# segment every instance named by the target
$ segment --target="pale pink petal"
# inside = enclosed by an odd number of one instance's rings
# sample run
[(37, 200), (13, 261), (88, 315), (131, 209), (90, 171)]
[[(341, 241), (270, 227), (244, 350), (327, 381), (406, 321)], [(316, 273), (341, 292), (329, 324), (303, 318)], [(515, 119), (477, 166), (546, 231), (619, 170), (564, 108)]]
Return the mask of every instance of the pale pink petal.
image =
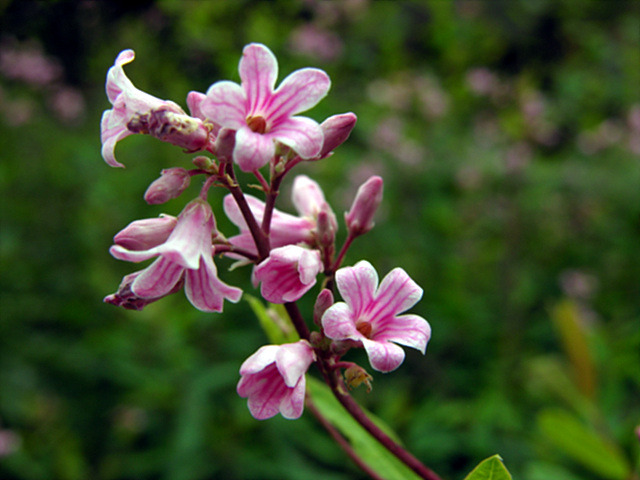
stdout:
[(244, 361), (240, 368), (240, 374), (244, 376), (245, 375), (254, 374), (262, 370), (270, 364), (275, 362), (277, 353), (280, 349), (280, 345), (266, 345), (261, 347), (254, 353)]
[(276, 58), (272, 52), (264, 45), (254, 43), (246, 46), (243, 51), (243, 55), (240, 61), (239, 70), (241, 80), (246, 96), (248, 102), (247, 115), (262, 114), (266, 104), (270, 101), (278, 74), (278, 66)]
[(342, 302), (337, 302), (326, 310), (322, 317), (322, 324), (325, 334), (330, 338), (336, 340), (344, 340), (349, 339), (356, 340), (360, 340), (365, 337), (355, 328), (355, 319), (352, 311), (346, 303)]
[(317, 250), (307, 250), (305, 249), (300, 256), (298, 262), (298, 272), (301, 283), (305, 285), (315, 284), (316, 278), (322, 267), (320, 252)]
[(327, 202), (322, 190), (318, 183), (305, 175), (298, 175), (294, 180), (292, 190), (292, 201), (299, 214), (303, 216), (316, 217), (323, 204)]
[(373, 301), (376, 288), (378, 284), (378, 275), (374, 267), (369, 262), (362, 260), (352, 267), (347, 267), (340, 269), (336, 272), (336, 284), (341, 295), (350, 307), (356, 317), (360, 316), (364, 309), (369, 307)]
[(304, 407), (306, 380), (304, 376), (302, 376), (294, 388), (289, 390), (287, 394), (282, 400), (279, 407), (280, 412), (284, 418), (291, 419), (297, 419), (302, 415)]
[(373, 340), (378, 341), (391, 341), (399, 344), (417, 349), (424, 354), (426, 350), (426, 347), (431, 335), (431, 328), (427, 321), (418, 315), (408, 314), (392, 318), (376, 329)]
[(220, 81), (213, 84), (207, 91), (206, 98), (201, 105), (201, 111), (207, 118), (222, 126), (236, 130), (246, 125), (246, 120), (247, 113), (245, 93), (241, 86), (235, 83), (228, 81)]
[(110, 68), (107, 75), (106, 92), (108, 97), (112, 104), (124, 89), (133, 88), (133, 85), (124, 72), (122, 66), (133, 61), (135, 56), (134, 50), (128, 49), (120, 52), (114, 64), (114, 66)]
[(114, 126), (110, 126), (112, 114), (113, 110), (106, 110), (103, 114), (101, 121), (101, 129), (102, 155), (106, 162), (111, 166), (124, 168), (124, 165), (116, 160), (114, 151), (117, 142), (132, 134), (126, 127), (124, 124)]
[(136, 251), (129, 250), (119, 245), (114, 245), (110, 247), (109, 251), (112, 256), (120, 260), (132, 262), (137, 263), (154, 257), (159, 255), (157, 247), (148, 250)]
[(316, 157), (320, 153), (323, 142), (323, 134), (319, 124), (315, 121), (306, 117), (299, 116), (284, 119), (272, 128), (269, 135), (273, 138), (290, 147), (304, 159)]
[(194, 91), (190, 91), (187, 96), (187, 104), (191, 116), (205, 121), (206, 117), (202, 111), (202, 104), (207, 99), (206, 95), (200, 92)]
[(307, 110), (314, 106), (323, 98), (327, 95), (331, 84), (329, 77), (324, 71), (313, 68), (303, 68), (292, 73), (283, 80), (274, 93), (268, 108), (267, 117), (268, 122), (272, 124), (278, 123), (281, 120)]
[(405, 354), (402, 348), (399, 346), (389, 342), (378, 342), (367, 339), (363, 339), (362, 342), (368, 356), (371, 366), (376, 370), (383, 372), (389, 372), (398, 368), (405, 358)]
[(307, 341), (302, 340), (295, 343), (281, 345), (276, 355), (275, 363), (285, 383), (289, 387), (294, 387), (307, 371), (314, 358), (313, 350)]
[(135, 279), (130, 289), (138, 296), (144, 298), (151, 298), (162, 297), (169, 293), (181, 278), (184, 270), (181, 266), (161, 257), (156, 260)]
[(275, 145), (272, 139), (268, 135), (264, 135), (254, 132), (245, 125), (236, 132), (236, 142), (233, 153), (234, 161), (239, 165), (240, 169), (246, 172), (252, 172), (257, 170), (269, 162), (274, 157), (275, 151)]
[(202, 257), (200, 260), (200, 267), (196, 270), (186, 270), (185, 293), (190, 302), (198, 309), (202, 311), (219, 312), (223, 311), (223, 304), (225, 299), (236, 303), (240, 298), (242, 294), (242, 290), (228, 285), (218, 279), (216, 269), (211, 257)]
[(375, 302), (366, 309), (367, 316), (373, 321), (378, 318), (384, 318), (388, 316), (392, 316), (407, 310), (418, 302), (422, 296), (423, 291), (408, 275), (402, 268), (395, 268), (384, 277), (376, 293)]

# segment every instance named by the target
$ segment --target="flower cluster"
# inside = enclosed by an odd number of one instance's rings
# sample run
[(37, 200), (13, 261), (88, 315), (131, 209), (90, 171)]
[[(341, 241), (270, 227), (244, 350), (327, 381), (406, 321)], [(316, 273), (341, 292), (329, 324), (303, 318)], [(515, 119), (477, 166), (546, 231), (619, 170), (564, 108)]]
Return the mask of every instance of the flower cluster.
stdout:
[[(425, 353), (431, 330), (426, 320), (416, 314), (402, 314), (420, 300), (423, 290), (399, 267), (380, 280), (374, 266), (363, 260), (348, 268), (341, 265), (353, 241), (373, 228), (375, 212), (382, 199), (383, 180), (374, 175), (359, 188), (349, 211), (344, 214), (347, 236), (341, 248), (336, 247), (337, 218), (317, 182), (300, 174), (293, 179), (292, 199), (297, 215), (274, 208), (282, 181), (298, 163), (328, 158), (348, 137), (356, 122), (354, 113), (337, 114), (320, 123), (299, 114), (315, 106), (329, 92), (330, 80), (324, 71), (308, 67), (291, 73), (276, 87), (279, 66), (273, 53), (262, 44), (246, 45), (239, 66), (240, 84), (229, 81), (215, 82), (206, 93), (190, 92), (186, 101), (190, 114), (172, 101), (161, 100), (137, 89), (125, 74), (123, 67), (135, 59), (133, 50), (121, 51), (107, 76), (106, 91), (113, 108), (104, 112), (101, 123), (102, 155), (109, 166), (124, 167), (115, 157), (115, 144), (132, 134), (146, 134), (180, 147), (187, 153), (198, 153), (190, 170), (181, 165), (163, 170), (161, 177), (152, 182), (143, 198), (150, 204), (162, 204), (183, 194), (196, 175), (204, 179), (198, 197), (191, 199), (177, 217), (169, 215), (134, 221), (116, 235), (110, 253), (118, 259), (136, 263), (154, 259), (146, 268), (127, 275), (116, 292), (106, 297), (105, 302), (131, 309), (143, 309), (149, 304), (183, 289), (191, 305), (204, 312), (222, 312), (225, 300), (238, 303), (243, 291), (220, 280), (213, 257), (224, 256), (237, 260), (240, 266), (252, 265), (252, 283), (268, 303), (284, 304), (301, 339), (294, 343), (262, 346), (241, 365), (237, 393), (248, 400), (249, 410), (256, 419), (270, 418), (279, 412), (286, 418), (299, 418), (305, 403), (305, 374), (314, 361), (326, 377), (337, 376), (351, 388), (372, 378), (361, 366), (341, 360), (351, 348), (364, 348), (373, 369), (385, 373), (397, 369), (406, 357), (402, 345)], [(228, 190), (221, 207), (240, 232), (229, 237), (218, 232), (213, 211), (206, 197), (213, 187)], [(321, 283), (312, 318), (319, 329), (312, 333), (294, 303), (312, 290)], [(235, 175), (235, 166), (257, 178), (264, 198), (245, 194)], [(333, 302), (338, 292), (344, 301)], [(260, 170), (268, 166), (267, 179)]]

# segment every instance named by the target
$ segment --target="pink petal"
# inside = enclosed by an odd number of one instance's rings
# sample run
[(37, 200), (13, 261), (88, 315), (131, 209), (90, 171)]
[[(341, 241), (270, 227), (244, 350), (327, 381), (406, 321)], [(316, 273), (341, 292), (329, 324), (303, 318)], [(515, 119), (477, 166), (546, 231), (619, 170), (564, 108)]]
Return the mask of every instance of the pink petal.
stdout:
[(108, 110), (103, 113), (101, 121), (101, 135), (102, 149), (101, 153), (107, 164), (113, 167), (119, 167), (124, 168), (124, 165), (116, 160), (114, 151), (117, 142), (132, 134), (126, 127), (124, 124), (114, 126), (110, 126), (113, 110)]
[(117, 259), (137, 263), (154, 257), (159, 255), (158, 250), (157, 252), (158, 246), (148, 250), (137, 251), (129, 250), (119, 245), (112, 245), (109, 250), (110, 254)]
[(314, 358), (314, 354), (310, 345), (306, 341), (302, 340), (295, 343), (281, 345), (276, 355), (276, 366), (285, 383), (289, 387), (294, 387), (307, 371)]
[(294, 180), (292, 190), (292, 201), (299, 214), (303, 216), (316, 217), (322, 206), (326, 201), (325, 197), (321, 188), (317, 182), (305, 175), (298, 175)]
[(376, 370), (382, 372), (389, 372), (398, 368), (405, 358), (405, 354), (402, 348), (399, 346), (389, 342), (378, 342), (367, 339), (363, 339), (362, 342), (368, 356), (371, 366)]
[(247, 103), (244, 91), (240, 85), (229, 81), (220, 81), (213, 84), (208, 90), (206, 95), (207, 97), (201, 104), (201, 112), (208, 118), (219, 125), (236, 130), (246, 125), (247, 108), (246, 107)]
[(236, 142), (233, 155), (235, 162), (239, 165), (240, 169), (246, 172), (252, 172), (257, 170), (269, 162), (274, 157), (275, 151), (275, 146), (272, 137), (253, 132), (246, 125), (237, 131), (236, 136)]
[(427, 343), (431, 335), (431, 328), (427, 321), (418, 315), (408, 314), (391, 319), (375, 331), (373, 340), (378, 341), (391, 341), (399, 344), (417, 349), (424, 354), (426, 350)]
[(244, 361), (240, 368), (240, 373), (242, 376), (256, 373), (264, 369), (270, 364), (275, 362), (277, 352), (279, 351), (280, 347), (279, 345), (266, 345), (261, 347), (254, 353)]
[(311, 119), (299, 116), (286, 119), (274, 126), (269, 133), (271, 137), (290, 147), (304, 159), (313, 158), (319, 154), (323, 143), (323, 133), (318, 123)]
[(107, 95), (112, 104), (113, 104), (120, 93), (127, 88), (134, 88), (132, 83), (124, 73), (122, 66), (133, 61), (135, 57), (134, 50), (128, 49), (120, 52), (114, 63), (114, 66), (110, 68), (107, 75), (106, 90)]
[(312, 68), (303, 68), (292, 73), (284, 79), (274, 93), (267, 113), (268, 121), (273, 124), (299, 113), (308, 110), (317, 104), (320, 100), (326, 96), (331, 84), (329, 77), (324, 71)]
[(284, 418), (291, 419), (297, 419), (302, 415), (304, 407), (305, 392), (306, 386), (306, 380), (303, 375), (293, 389), (289, 388), (287, 393), (281, 401), (279, 408), (280, 412)]
[(258, 114), (262, 114), (266, 104), (270, 101), (278, 74), (278, 67), (277, 60), (273, 53), (265, 46), (260, 44), (248, 44), (243, 51), (243, 56), (240, 61), (239, 68), (240, 76), (248, 103), (248, 108), (246, 112), (249, 115)]
[(317, 275), (322, 270), (322, 264), (319, 250), (307, 250), (305, 249), (300, 256), (298, 263), (298, 270), (300, 281), (306, 285), (312, 284), (311, 285), (315, 284)]
[(369, 262), (362, 260), (352, 267), (347, 267), (340, 269), (336, 272), (336, 284), (341, 295), (350, 307), (355, 317), (359, 317), (365, 308), (372, 303), (378, 282), (378, 276), (376, 270)]
[(196, 270), (186, 270), (185, 293), (190, 302), (198, 309), (202, 311), (221, 312), (223, 309), (224, 298), (235, 303), (239, 300), (242, 294), (242, 290), (228, 285), (218, 279), (216, 269), (212, 259), (209, 257), (202, 257), (200, 261), (200, 268)]
[(343, 302), (337, 302), (326, 310), (322, 317), (322, 324), (325, 334), (330, 338), (336, 340), (347, 340), (345, 339), (361, 340), (364, 336), (356, 330), (354, 314), (347, 304)]
[(136, 278), (133, 283), (131, 289), (135, 295), (144, 298), (152, 298), (161, 297), (169, 293), (180, 279), (184, 270), (181, 266), (161, 257), (155, 261)]
[(422, 296), (423, 291), (408, 275), (402, 268), (395, 268), (384, 277), (376, 293), (375, 301), (367, 311), (367, 315), (371, 321), (389, 316), (393, 316), (408, 309), (417, 303)]

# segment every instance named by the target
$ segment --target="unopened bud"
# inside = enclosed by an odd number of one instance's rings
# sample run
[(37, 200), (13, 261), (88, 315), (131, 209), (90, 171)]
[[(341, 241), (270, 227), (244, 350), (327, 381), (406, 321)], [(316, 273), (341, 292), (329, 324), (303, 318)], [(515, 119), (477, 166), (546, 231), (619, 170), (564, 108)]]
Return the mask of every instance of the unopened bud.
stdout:
[(163, 170), (162, 169), (161, 176), (157, 179), (149, 186), (144, 195), (145, 201), (150, 204), (161, 204), (166, 202), (181, 195), (185, 189), (190, 185), (190, 176), (187, 170), (183, 168), (177, 167)]
[(222, 128), (218, 133), (215, 143), (215, 150), (217, 158), (220, 162), (231, 161), (235, 144), (235, 139), (236, 131), (228, 128)]
[(162, 215), (157, 218), (138, 220), (131, 223), (117, 234), (114, 236), (114, 243), (129, 250), (138, 251), (151, 249), (165, 242), (173, 230), (177, 223), (177, 218), (169, 215)]
[(356, 115), (350, 112), (343, 114), (335, 115), (328, 118), (320, 125), (324, 135), (324, 142), (319, 157), (321, 159), (326, 158), (336, 148), (346, 141), (355, 125), (357, 120)]
[(334, 214), (329, 205), (325, 201), (322, 205), (317, 217), (317, 233), (319, 246), (328, 247), (334, 243), (336, 230), (337, 230), (337, 222)]
[(383, 181), (381, 177), (377, 176), (373, 176), (359, 187), (356, 196), (349, 212), (345, 213), (345, 220), (350, 234), (357, 236), (366, 233), (372, 229), (374, 225), (373, 218), (376, 211), (381, 202), (383, 193)]
[(313, 320), (316, 325), (321, 325), (321, 321), (322, 317), (325, 312), (334, 302), (334, 298), (331, 289), (323, 289), (319, 294), (317, 298), (314, 306), (313, 315)]
[(193, 159), (192, 162), (196, 168), (207, 171), (210, 170), (215, 170), (215, 165), (216, 165), (212, 159), (208, 157), (201, 155)]

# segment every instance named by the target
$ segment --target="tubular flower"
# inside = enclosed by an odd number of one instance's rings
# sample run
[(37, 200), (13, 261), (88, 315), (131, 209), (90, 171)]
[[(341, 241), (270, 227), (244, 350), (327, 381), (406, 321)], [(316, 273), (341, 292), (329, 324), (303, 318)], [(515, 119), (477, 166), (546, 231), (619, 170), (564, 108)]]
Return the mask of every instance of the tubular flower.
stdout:
[(280, 412), (286, 419), (295, 419), (300, 417), (303, 411), (306, 385), (305, 374), (311, 364), (315, 359), (314, 351), (308, 342), (303, 339), (295, 343), (279, 345), (268, 345), (260, 348), (243, 363), (240, 369), (241, 378), (237, 386), (237, 393), (244, 398), (248, 398), (248, 406), (251, 413), (258, 420), (266, 419), (274, 416)]
[[(272, 216), (270, 228), (270, 242), (272, 248), (301, 243), (313, 244), (317, 225), (317, 216), (325, 204), (331, 221), (337, 229), (336, 217), (326, 203), (324, 195), (319, 185), (308, 177), (300, 174), (294, 180), (292, 192), (292, 202), (300, 216), (296, 216), (274, 209)], [(232, 195), (228, 194), (224, 199), (223, 204), (225, 213), (232, 222), (240, 228), (241, 233), (228, 239), (232, 245), (249, 251), (253, 253), (257, 252), (252, 236), (239, 208)], [(248, 205), (258, 224), (262, 223), (266, 203), (250, 195), (245, 195)]]
[(233, 159), (244, 172), (254, 171), (268, 163), (275, 155), (275, 141), (279, 141), (292, 149), (303, 159), (313, 158), (320, 153), (323, 143), (323, 132), (318, 123), (309, 118), (295, 115), (313, 107), (326, 95), (330, 87), (330, 79), (324, 71), (312, 68), (297, 70), (284, 79), (278, 88), (274, 90), (278, 72), (277, 59), (266, 46), (256, 43), (245, 46), (239, 65), (241, 85), (228, 81), (215, 82), (207, 92), (207, 99), (203, 102), (202, 109), (209, 119), (222, 126), (236, 131)]
[(160, 298), (173, 291), (177, 284), (184, 279), (186, 297), (198, 310), (222, 312), (224, 298), (235, 303), (239, 300), (242, 293), (240, 289), (228, 285), (217, 278), (217, 271), (212, 256), (214, 251), (211, 241), (212, 235), (215, 231), (215, 220), (210, 205), (204, 201), (197, 199), (188, 204), (178, 218), (175, 227), (165, 239), (154, 231), (153, 241), (135, 238), (125, 232), (130, 231), (135, 222), (113, 238), (115, 242), (109, 252), (118, 259), (134, 262), (140, 262), (154, 257), (158, 257), (151, 265), (135, 277), (128, 288), (134, 296), (144, 299)]
[(187, 100), (190, 108), (197, 110), (194, 117), (187, 115), (182, 108), (173, 102), (159, 99), (136, 88), (124, 72), (123, 66), (133, 61), (135, 54), (133, 50), (128, 49), (121, 52), (116, 59), (114, 66), (110, 68), (107, 75), (106, 92), (113, 108), (104, 112), (101, 121), (102, 156), (109, 165), (115, 167), (124, 167), (115, 159), (114, 150), (117, 142), (130, 135), (137, 133), (149, 134), (159, 139), (179, 146), (191, 152), (200, 150), (208, 146), (211, 126), (206, 126), (201, 118), (197, 118), (204, 95), (191, 91)]
[(326, 335), (334, 340), (351, 340), (362, 344), (366, 351), (371, 365), (374, 369), (383, 372), (393, 371), (402, 363), (405, 357), (404, 351), (398, 344), (414, 348), (424, 353), (431, 333), (430, 326), (424, 318), (413, 314), (397, 315), (415, 305), (422, 296), (423, 290), (400, 268), (394, 269), (383, 279), (379, 287), (377, 272), (368, 261), (360, 261), (355, 266), (339, 269), (336, 273), (336, 283), (339, 291), (345, 302), (337, 302), (324, 312), (322, 319), (322, 324)]
[(315, 285), (317, 275), (323, 269), (319, 251), (309, 249), (295, 245), (289, 245), (271, 250), (269, 257), (264, 260), (254, 268), (253, 275), (254, 280), (261, 283), (261, 294), (267, 301), (279, 304), (296, 301)]

